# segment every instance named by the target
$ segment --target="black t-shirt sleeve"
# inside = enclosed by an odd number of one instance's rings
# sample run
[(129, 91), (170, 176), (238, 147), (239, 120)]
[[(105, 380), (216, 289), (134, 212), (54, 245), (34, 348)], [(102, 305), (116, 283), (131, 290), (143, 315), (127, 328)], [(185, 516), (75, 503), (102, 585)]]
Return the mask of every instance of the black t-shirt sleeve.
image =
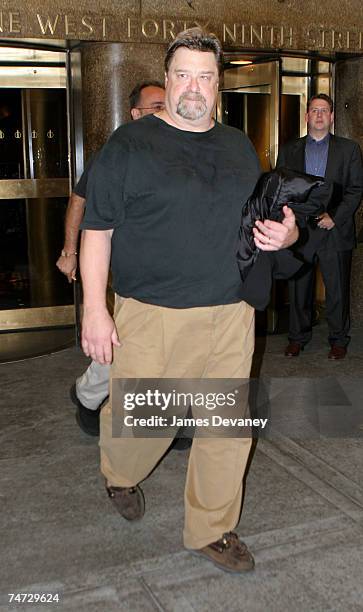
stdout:
[(85, 169), (76, 185), (74, 186), (73, 191), (75, 194), (85, 199), (86, 198), (87, 182), (88, 180), (89, 164), (88, 164)]
[(122, 145), (119, 147), (117, 141), (111, 139), (106, 144), (92, 164), (92, 168), (87, 181), (86, 204), (84, 219), (81, 225), (81, 229), (97, 229), (102, 230), (113, 229), (119, 226), (123, 223), (125, 218), (124, 183), (127, 164), (127, 155), (123, 150)]
[(96, 153), (93, 153), (87, 162), (86, 166), (79, 180), (72, 190), (77, 195), (83, 198), (86, 198), (87, 185), (90, 171), (95, 160), (97, 155)]

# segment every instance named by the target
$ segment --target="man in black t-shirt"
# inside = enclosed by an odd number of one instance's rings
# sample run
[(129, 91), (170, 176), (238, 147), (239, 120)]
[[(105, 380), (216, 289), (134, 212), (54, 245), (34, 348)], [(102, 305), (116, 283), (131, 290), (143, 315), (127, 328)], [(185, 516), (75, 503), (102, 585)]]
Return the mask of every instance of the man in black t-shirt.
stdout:
[[(70, 389), (71, 398), (77, 409), (76, 420), (82, 430), (87, 434), (97, 436), (99, 435), (99, 417), (100, 407), (108, 395), (109, 381), (109, 366), (92, 361), (89, 367)], [(77, 261), (77, 250), (79, 229), (84, 213), (86, 201), (86, 193), (89, 176), (96, 154), (92, 154), (80, 179), (74, 188), (67, 206), (65, 222), (65, 240), (63, 249), (56, 264), (60, 271), (65, 274), (69, 282), (76, 279)], [(165, 94), (163, 85), (159, 82), (154, 80), (146, 80), (136, 85), (129, 96), (131, 119), (136, 120), (160, 110), (164, 107), (164, 98)]]
[[(112, 379), (123, 379), (125, 383), (152, 379), (163, 385), (166, 379), (174, 379), (183, 392), (183, 379), (223, 379), (248, 379), (254, 347), (254, 309), (245, 302), (236, 256), (241, 207), (251, 193), (260, 172), (256, 151), (241, 131), (216, 123), (213, 118), (223, 55), (219, 41), (196, 27), (178, 35), (169, 47), (165, 60), (166, 78), (165, 110), (117, 129), (96, 159), (87, 190), (87, 207), (82, 227), (81, 268), (84, 292), (82, 346), (86, 354), (101, 363), (112, 363)], [(234, 431), (231, 438), (195, 436), (191, 448), (186, 482), (184, 545), (227, 571), (239, 573), (254, 568), (253, 556), (233, 531), (239, 521), (243, 477), (252, 441)], [(141, 519), (144, 512), (144, 499), (139, 483), (148, 476), (172, 442), (172, 437), (138, 437), (123, 414), (122, 437), (113, 436), (120, 406), (114, 396), (114, 415), (110, 402), (103, 407), (101, 414), (101, 468), (105, 478), (108, 495), (122, 516), (129, 520)], [(254, 230), (255, 243), (262, 250), (273, 251), (290, 246), (298, 237), (293, 212), (285, 207), (283, 223), (257, 221)], [(105, 294), (110, 257), (116, 300), (114, 320), (107, 313)], [(154, 415), (144, 395), (137, 397), (149, 415)]]

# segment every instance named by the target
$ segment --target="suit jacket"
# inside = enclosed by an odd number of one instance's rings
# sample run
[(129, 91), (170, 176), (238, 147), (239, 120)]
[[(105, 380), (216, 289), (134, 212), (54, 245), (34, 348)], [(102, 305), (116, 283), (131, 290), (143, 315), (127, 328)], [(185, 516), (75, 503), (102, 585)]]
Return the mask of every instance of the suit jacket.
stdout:
[[(329, 231), (310, 225), (308, 230), (310, 234), (309, 238), (310, 244), (314, 246), (314, 251), (326, 249), (338, 251), (349, 250), (356, 246), (354, 215), (361, 202), (363, 191), (363, 174), (362, 155), (359, 145), (351, 140), (330, 134), (328, 156), (325, 177), (326, 181), (332, 183), (332, 194), (328, 208), (328, 212), (335, 222), (335, 227)], [(293, 170), (304, 172), (305, 168), (305, 149), (306, 137), (288, 143), (280, 149), (276, 167), (284, 166)]]

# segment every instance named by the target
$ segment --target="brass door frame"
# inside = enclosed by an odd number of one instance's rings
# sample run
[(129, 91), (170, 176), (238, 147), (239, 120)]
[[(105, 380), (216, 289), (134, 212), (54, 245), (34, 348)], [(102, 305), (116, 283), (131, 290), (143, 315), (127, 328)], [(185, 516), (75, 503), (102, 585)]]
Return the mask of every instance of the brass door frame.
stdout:
[[(73, 325), (75, 322), (75, 317), (74, 304), (62, 306), (18, 308), (7, 310), (0, 310), (0, 331), (10, 331), (58, 326)], [(70, 178), (58, 179), (34, 179), (0, 180), (0, 199), (29, 199), (43, 197), (47, 198), (54, 197), (68, 197), (70, 190)]]
[[(63, 305), (44, 307), (35, 307), (7, 309), (0, 309), (0, 333), (8, 331), (64, 326), (74, 325), (76, 316), (74, 303), (69, 305)], [(42, 197), (67, 197), (69, 194), (69, 179), (36, 179), (30, 180), (25, 179), (17, 181), (0, 181), (0, 207), (1, 205), (1, 199), (28, 199)], [(6, 198), (6, 188), (3, 189), (1, 184), (6, 182), (11, 184), (8, 187), (11, 198)], [(43, 186), (39, 190), (39, 184)]]
[(22, 308), (7, 310), (0, 310), (0, 332), (19, 331), (34, 329), (39, 329), (51, 327), (61, 327), (75, 324), (75, 313), (74, 304), (70, 305), (60, 306)]
[(57, 88), (58, 89), (66, 88), (66, 71), (60, 67), (37, 66), (36, 68), (32, 67), (14, 66), (0, 66), (0, 88), (7, 88), (30, 89), (32, 88), (41, 89)]
[(59, 197), (69, 197), (70, 189), (70, 178), (46, 178), (44, 179), (8, 179), (0, 180), (0, 200), (5, 199), (28, 199), (44, 197), (44, 198)]

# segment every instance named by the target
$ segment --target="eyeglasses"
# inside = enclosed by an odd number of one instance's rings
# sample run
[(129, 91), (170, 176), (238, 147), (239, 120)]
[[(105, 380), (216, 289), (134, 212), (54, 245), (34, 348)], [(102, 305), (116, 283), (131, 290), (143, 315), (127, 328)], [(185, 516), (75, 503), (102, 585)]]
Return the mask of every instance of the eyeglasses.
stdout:
[(166, 109), (164, 104), (155, 104), (154, 106), (148, 107), (135, 107), (139, 110), (149, 110), (158, 111)]
[(316, 108), (311, 108), (310, 107), (309, 112), (314, 114), (318, 114), (320, 113), (325, 115), (330, 113), (331, 112), (330, 109), (326, 108), (318, 108), (314, 107)]

